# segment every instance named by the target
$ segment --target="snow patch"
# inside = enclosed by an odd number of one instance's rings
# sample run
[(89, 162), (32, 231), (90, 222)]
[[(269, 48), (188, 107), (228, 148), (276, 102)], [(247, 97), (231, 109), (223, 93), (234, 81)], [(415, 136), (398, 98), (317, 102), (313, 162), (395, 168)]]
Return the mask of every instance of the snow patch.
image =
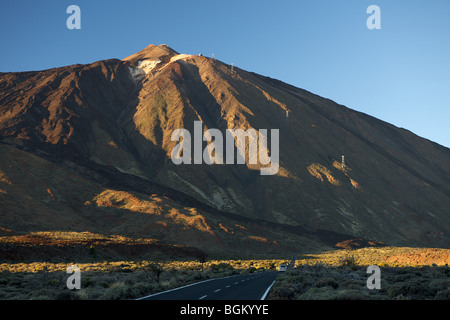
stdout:
[(187, 58), (193, 56), (189, 54), (179, 54), (171, 58), (170, 62), (172, 62), (182, 59)]
[[(160, 58), (156, 60), (142, 60), (138, 61), (136, 65), (133, 67), (129, 67), (129, 68), (131, 75), (135, 81), (139, 81), (141, 80), (154, 69), (157, 65), (161, 63), (161, 62)], [(165, 68), (167, 65), (175, 61), (187, 58), (194, 56), (190, 54), (179, 54), (172, 57), (169, 63), (165, 64), (161, 69)]]
[(157, 65), (162, 61), (158, 59), (156, 60), (142, 60), (138, 62), (136, 66), (140, 69), (144, 71), (145, 74), (147, 74), (157, 66)]
[(136, 81), (140, 80), (145, 76), (145, 72), (142, 70), (138, 68), (132, 67), (128, 67), (131, 75), (134, 80)]
[(129, 67), (129, 70), (131, 75), (135, 81), (137, 81), (142, 80), (145, 76), (147, 74), (151, 72), (151, 71), (162, 61), (158, 59), (156, 60), (142, 60), (137, 63), (135, 67)]

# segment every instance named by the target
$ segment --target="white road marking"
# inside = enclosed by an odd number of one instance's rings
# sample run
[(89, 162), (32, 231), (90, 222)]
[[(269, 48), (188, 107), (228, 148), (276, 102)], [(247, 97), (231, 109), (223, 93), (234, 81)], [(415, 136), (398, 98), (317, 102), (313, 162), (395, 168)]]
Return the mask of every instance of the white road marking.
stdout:
[(238, 276), (236, 275), (231, 275), (233, 276), (228, 276), (226, 277), (209, 279), (194, 283), (184, 286), (160, 292), (146, 296), (140, 298), (134, 299), (137, 300), (142, 300), (155, 296), (178, 290), (183, 289), (187, 287), (194, 286), (199, 284), (216, 280), (229, 278)]
[(218, 289), (213, 292), (218, 292), (222, 290), (220, 289)]
[(274, 283), (275, 283), (276, 280), (275, 279), (272, 283), (267, 289), (263, 295), (260, 300), (265, 300), (265, 299)]
[(200, 296), (199, 300), (203, 299), (208, 296), (206, 295), (205, 295), (201, 297)]

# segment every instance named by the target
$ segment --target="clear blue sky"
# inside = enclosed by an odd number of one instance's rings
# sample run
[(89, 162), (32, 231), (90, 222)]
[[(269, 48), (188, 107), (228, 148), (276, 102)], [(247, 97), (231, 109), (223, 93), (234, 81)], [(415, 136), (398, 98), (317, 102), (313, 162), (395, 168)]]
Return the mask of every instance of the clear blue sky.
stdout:
[[(152, 44), (167, 44), (180, 53), (202, 53), (208, 56), (214, 53), (216, 58), (244, 69), (275, 78), (333, 100), (348, 107), (376, 117), (446, 146), (450, 146), (450, 0), (349, 0), (269, 1), (261, 0), (217, 1), (213, 0), (165, 1), (43, 0), (2, 0), (0, 4), (0, 72), (38, 70), (78, 63), (87, 63), (110, 58), (124, 58)], [(67, 8), (71, 3), (81, 7), (81, 30), (70, 30), (66, 28)], [(366, 27), (367, 7), (374, 4), (381, 8), (381, 30), (370, 30)]]

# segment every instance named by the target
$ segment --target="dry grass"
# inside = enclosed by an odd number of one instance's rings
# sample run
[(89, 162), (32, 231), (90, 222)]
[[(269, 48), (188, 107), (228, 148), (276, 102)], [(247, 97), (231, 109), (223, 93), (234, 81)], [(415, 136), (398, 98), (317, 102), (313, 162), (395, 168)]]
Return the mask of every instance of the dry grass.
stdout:
[[(88, 232), (44, 231), (46, 232), (33, 232), (22, 235), (10, 235), (0, 236), (0, 262), (11, 263), (11, 264), (20, 263), (58, 262), (72, 261), (83, 262), (112, 261), (118, 261), (140, 259), (146, 259), (151, 260), (155, 258), (185, 258), (196, 259), (205, 254), (201, 251), (192, 247), (184, 245), (168, 244), (155, 239), (147, 238), (132, 238), (120, 235), (104, 235)], [(8, 232), (4, 231), (0, 230), (3, 234)]]
[[(0, 299), (8, 300), (39, 299), (53, 300), (66, 299), (87, 299), (92, 300), (131, 299), (207, 279), (241, 273), (258, 272), (266, 270), (274, 270), (282, 260), (218, 260), (210, 259), (202, 261), (202, 252), (194, 248), (164, 244), (157, 240), (141, 238), (133, 238), (117, 235), (104, 235), (87, 232), (69, 232), (57, 231), (33, 232), (22, 235), (15, 235), (3, 229), (4, 236), (0, 236)], [(77, 265), (81, 272), (81, 290), (68, 290), (66, 283), (69, 276), (66, 271), (70, 265)], [(183, 217), (185, 224), (199, 224), (203, 223), (195, 211), (190, 211)], [(102, 198), (114, 201), (120, 200), (115, 193)], [(177, 215), (173, 218), (182, 218)]]
[[(450, 300), (450, 249), (382, 247), (384, 248), (367, 248), (355, 250), (337, 250), (314, 255), (306, 255), (297, 260), (295, 269), (290, 270), (279, 276), (269, 295), (269, 299), (282, 300), (419, 300)], [(381, 290), (368, 290), (367, 285), (367, 280), (370, 275), (366, 273), (369, 265), (376, 265), (380, 267), (381, 273)]]
[(109, 236), (88, 232), (53, 231), (42, 231), (38, 232), (33, 232), (23, 235), (13, 235), (0, 237), (0, 245), (6, 246), (10, 245), (27, 246), (31, 247), (49, 245), (59, 247), (71, 245), (71, 246), (79, 244), (98, 244), (110, 242), (117, 244), (151, 244), (157, 242), (157, 240), (149, 239), (134, 239), (119, 235), (113, 235)]
[[(164, 254), (160, 258), (150, 259), (132, 259), (120, 261), (97, 260), (78, 262), (12, 262), (0, 264), (0, 299), (87, 299), (91, 300), (132, 299), (210, 278), (227, 276), (240, 273), (260, 272), (277, 269), (280, 264), (290, 262), (284, 259), (210, 259), (203, 263), (198, 259), (169, 259)], [(296, 300), (294, 299), (354, 299), (427, 299), (450, 300), (450, 270), (448, 266), (450, 249), (381, 247), (352, 250), (336, 250), (309, 255), (305, 254), (297, 257), (295, 268), (279, 275), (267, 299)], [(381, 269), (381, 290), (368, 290), (366, 284), (368, 275), (366, 271), (368, 265), (378, 265)], [(66, 282), (70, 274), (66, 273), (67, 268), (75, 263), (81, 270), (81, 290), (67, 290)], [(66, 239), (84, 241), (102, 238), (98, 235), (60, 232), (59, 241)], [(127, 242), (128, 238), (124, 237), (116, 240)], [(46, 233), (36, 233), (42, 237)]]
[(81, 272), (81, 290), (69, 290), (65, 284), (70, 274), (66, 273), (67, 267), (73, 263), (52, 263), (44, 262), (7, 264), (7, 263), (0, 264), (0, 299), (30, 299), (57, 300), (61, 299), (102, 300), (131, 299), (185, 285), (206, 279), (227, 276), (240, 273), (249, 273), (273, 270), (283, 261), (279, 260), (213, 260), (202, 263), (196, 260), (178, 261), (140, 261), (123, 261), (111, 262), (105, 261), (93, 263), (81, 263), (77, 264)]
[(450, 300), (450, 267), (380, 267), (381, 288), (370, 290), (367, 286), (367, 281), (370, 274), (367, 274), (367, 267), (354, 265), (330, 266), (319, 264), (311, 265), (301, 265), (279, 276), (270, 293), (268, 298), (274, 300)]
[(450, 249), (432, 248), (394, 247), (385, 246), (387, 247), (370, 247), (353, 250), (334, 250), (318, 254), (302, 256), (296, 263), (296, 265), (320, 263), (331, 266), (338, 266), (342, 265), (342, 261), (346, 259), (353, 259), (355, 265), (364, 266), (373, 265), (395, 267), (410, 267), (431, 266), (434, 264), (437, 266), (443, 266), (450, 265)]

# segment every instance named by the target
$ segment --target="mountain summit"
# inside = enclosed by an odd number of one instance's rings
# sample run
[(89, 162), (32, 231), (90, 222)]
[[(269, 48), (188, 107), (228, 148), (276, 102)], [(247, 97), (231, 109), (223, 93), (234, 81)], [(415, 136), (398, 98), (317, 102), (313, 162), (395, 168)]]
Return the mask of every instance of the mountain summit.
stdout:
[(134, 54), (123, 59), (123, 61), (127, 61), (134, 65), (139, 61), (146, 60), (155, 60), (162, 59), (165, 57), (172, 57), (179, 54), (177, 52), (166, 45), (162, 44), (157, 46), (153, 45), (150, 45), (144, 49)]
[[(450, 246), (450, 150), (405, 130), (280, 81), (234, 67), (215, 59), (199, 55), (180, 54), (166, 45), (151, 46), (122, 60), (113, 59), (34, 72), (0, 73), (0, 226), (15, 232), (57, 229), (131, 235), (158, 239), (167, 243), (189, 245), (207, 250), (278, 252), (332, 246), (341, 241), (361, 238), (393, 245)], [(260, 164), (173, 164), (171, 152), (178, 142), (171, 139), (174, 130), (182, 128), (194, 134), (196, 121), (202, 121), (202, 132), (215, 128), (225, 136), (227, 130), (279, 129), (279, 170), (275, 176), (259, 175)]]

